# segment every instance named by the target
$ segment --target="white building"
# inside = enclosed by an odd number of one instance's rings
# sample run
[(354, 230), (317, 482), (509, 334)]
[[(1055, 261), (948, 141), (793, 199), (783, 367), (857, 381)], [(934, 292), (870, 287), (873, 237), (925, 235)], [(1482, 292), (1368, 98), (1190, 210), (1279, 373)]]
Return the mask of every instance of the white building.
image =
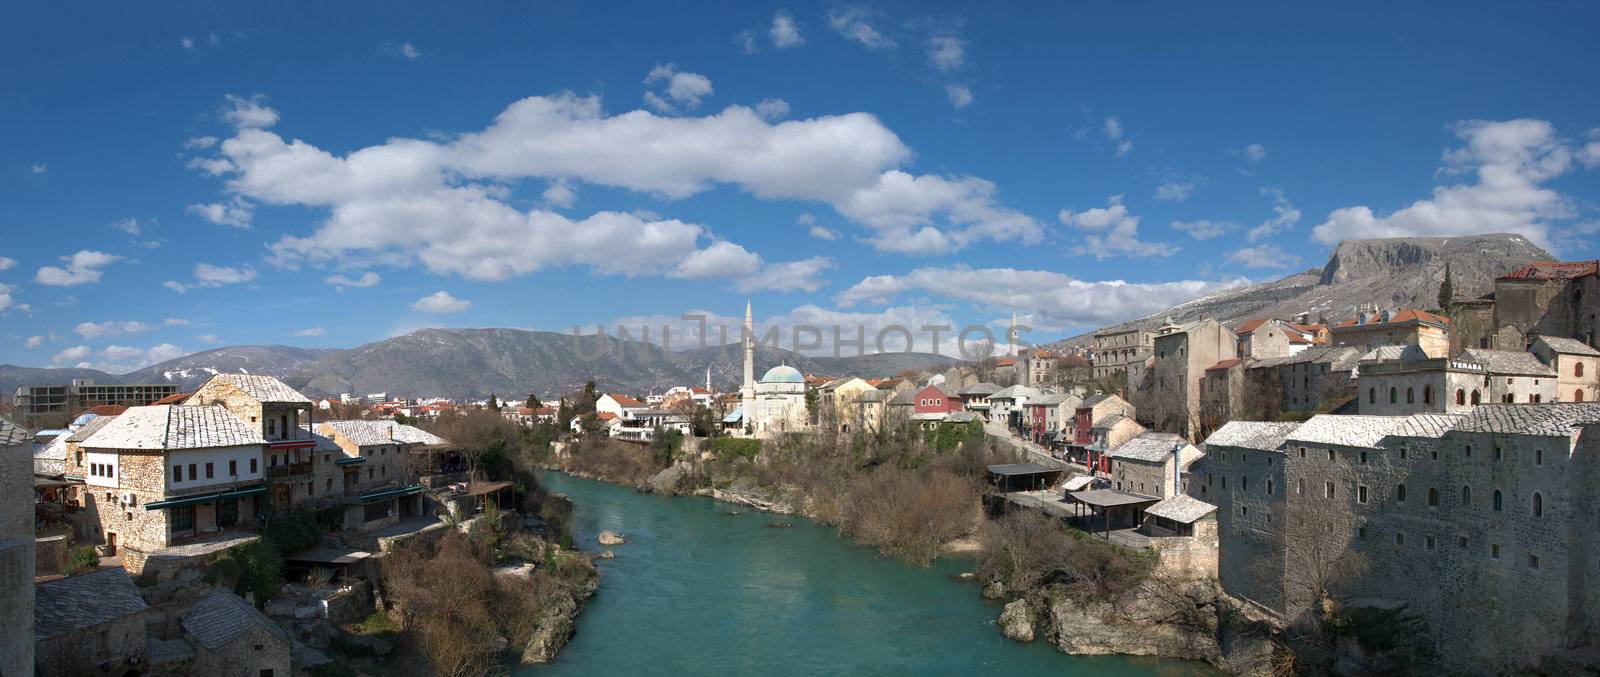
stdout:
[(796, 432), (804, 429), (808, 420), (806, 405), (806, 386), (804, 376), (795, 368), (785, 365), (776, 366), (768, 370), (758, 383), (754, 378), (754, 331), (752, 310), (747, 301), (743, 340), (744, 358), (744, 380), (741, 389), (740, 423), (747, 432), (758, 437), (767, 437), (786, 432)]

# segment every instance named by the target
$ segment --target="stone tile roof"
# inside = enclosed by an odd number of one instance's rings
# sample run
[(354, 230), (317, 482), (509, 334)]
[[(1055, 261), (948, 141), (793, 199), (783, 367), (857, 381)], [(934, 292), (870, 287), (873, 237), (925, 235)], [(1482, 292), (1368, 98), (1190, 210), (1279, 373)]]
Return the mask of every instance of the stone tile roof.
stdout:
[(975, 421), (979, 418), (976, 413), (967, 411), (960, 411), (956, 412), (952, 412), (945, 416), (944, 421), (954, 423), (966, 423)]
[(1384, 438), (1389, 436), (1430, 437), (1436, 438), (1457, 427), (1464, 416), (1447, 414), (1419, 414), (1408, 416), (1385, 416), (1321, 414), (1313, 417), (1284, 438), (1287, 443), (1303, 443), (1374, 447)]
[(1534, 354), (1523, 351), (1514, 351), (1483, 349), (1467, 349), (1461, 354), (1461, 358), (1485, 364), (1490, 372), (1496, 374), (1504, 374), (1554, 376), (1554, 371), (1539, 361)]
[(1361, 357), (1360, 362), (1393, 361), (1402, 361), (1409, 362), (1430, 359), (1428, 355), (1418, 346), (1411, 344), (1404, 345), (1389, 345), (1375, 347)]
[(999, 399), (1016, 399), (1024, 397), (1031, 398), (1039, 395), (1040, 391), (1031, 387), (1022, 385), (1012, 385), (997, 391), (990, 396), (990, 400)]
[(82, 447), (100, 449), (165, 450), (222, 447), (266, 444), (260, 433), (220, 406), (156, 405), (133, 407), (81, 443)]
[(1035, 398), (1031, 398), (1028, 403), (1029, 406), (1058, 406), (1065, 402), (1076, 398), (1068, 394), (1056, 393), (1048, 393)]
[(1575, 427), (1600, 423), (1600, 402), (1579, 403), (1511, 404), (1482, 404), (1465, 417), (1454, 429), (1462, 432), (1503, 433), (1563, 437), (1570, 435)]
[(1600, 356), (1600, 351), (1580, 341), (1571, 338), (1555, 336), (1541, 336), (1536, 337), (1535, 342), (1542, 342), (1554, 352), (1564, 354), (1572, 354), (1592, 356)]
[(984, 396), (990, 395), (1000, 390), (999, 386), (993, 383), (981, 382), (967, 387), (960, 390), (959, 394), (963, 396), (969, 396), (973, 395)]
[(1288, 436), (1301, 425), (1297, 422), (1230, 421), (1214, 432), (1203, 442), (1208, 448), (1213, 445), (1268, 451), (1277, 450)]
[(855, 395), (854, 401), (861, 402), (881, 402), (887, 400), (890, 396), (890, 392), (879, 390), (864, 390)]
[(1103, 428), (1108, 429), (1125, 420), (1131, 420), (1129, 417), (1119, 412), (1104, 416), (1099, 419), (1092, 422), (1091, 427), (1097, 429)]
[(37, 584), (35, 589), (34, 634), (37, 641), (96, 626), (144, 611), (148, 606), (124, 568), (115, 567)]
[(1190, 446), (1182, 436), (1169, 433), (1147, 432), (1129, 439), (1108, 453), (1109, 457), (1150, 462), (1162, 462), (1170, 456), (1175, 445)]
[(86, 440), (91, 436), (115, 420), (116, 416), (106, 416), (102, 415), (92, 419), (70, 435), (66, 437), (65, 441), (80, 443)]
[(341, 450), (332, 439), (312, 429), (311, 426), (303, 424), (299, 426), (302, 431), (308, 433), (316, 443), (313, 451), (323, 451), (328, 452)]
[(146, 648), (146, 660), (149, 666), (162, 666), (166, 664), (184, 661), (194, 658), (196, 652), (182, 639), (166, 640), (151, 637), (147, 639)]
[(33, 436), (30, 432), (3, 419), (0, 419), (0, 447), (13, 446), (32, 442)]
[(414, 426), (404, 425), (388, 420), (339, 420), (323, 422), (340, 435), (358, 446), (368, 446), (394, 444), (412, 444), (435, 445), (447, 444), (446, 440)]
[(214, 375), (211, 380), (216, 380), (234, 386), (258, 401), (265, 403), (280, 403), (311, 404), (309, 399), (277, 378), (263, 375), (223, 373)]
[(915, 406), (917, 400), (917, 396), (920, 391), (910, 390), (900, 391), (889, 400), (889, 405)]
[(252, 626), (259, 627), (281, 640), (286, 645), (290, 644), (290, 639), (283, 629), (264, 614), (241, 598), (217, 587), (193, 605), (182, 618), (181, 623), (185, 630), (207, 650), (218, 651), (237, 639)]
[(1291, 356), (1256, 360), (1250, 368), (1278, 367), (1293, 364), (1308, 363), (1330, 363), (1332, 371), (1340, 371), (1348, 369), (1361, 359), (1363, 354), (1358, 348), (1347, 346), (1320, 346), (1305, 349)]
[(1186, 524), (1191, 523), (1215, 511), (1217, 507), (1184, 494), (1180, 494), (1162, 500), (1145, 509), (1146, 514), (1153, 515)]

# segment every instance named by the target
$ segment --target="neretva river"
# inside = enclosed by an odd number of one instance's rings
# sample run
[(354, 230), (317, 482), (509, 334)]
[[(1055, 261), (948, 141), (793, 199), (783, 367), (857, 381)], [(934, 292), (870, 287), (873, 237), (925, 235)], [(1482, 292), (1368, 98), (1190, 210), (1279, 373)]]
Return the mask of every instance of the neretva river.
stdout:
[[(899, 675), (918, 674), (1095, 675), (1208, 674), (1200, 664), (1121, 657), (1070, 657), (1041, 641), (1023, 645), (1003, 638), (993, 623), (1000, 609), (984, 602), (974, 584), (951, 578), (971, 565), (967, 560), (943, 560), (928, 568), (910, 567), (840, 538), (832, 528), (800, 517), (774, 515), (699, 497), (663, 497), (601, 482), (544, 471), (539, 478), (553, 491), (570, 495), (575, 505), (575, 539), (584, 549), (600, 549), (595, 540), (601, 530), (621, 532), (628, 543), (613, 548), (615, 559), (599, 561), (602, 585), (577, 621), (577, 635), (552, 664), (518, 671), (523, 675)], [(768, 526), (781, 520), (792, 528)]]

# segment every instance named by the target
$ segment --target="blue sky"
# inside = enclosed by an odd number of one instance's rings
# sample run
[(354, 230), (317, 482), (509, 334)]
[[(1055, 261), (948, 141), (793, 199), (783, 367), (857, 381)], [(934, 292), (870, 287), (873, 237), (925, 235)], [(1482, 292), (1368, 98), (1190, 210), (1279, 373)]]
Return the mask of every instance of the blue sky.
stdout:
[(507, 326), (569, 331), (574, 324), (675, 323), (685, 311), (737, 318), (748, 296), (766, 325), (862, 326), (993, 323), (1019, 311), (1038, 341), (1137, 316), (1224, 287), (1320, 265), (1339, 238), (1519, 231), (1566, 258), (1595, 257), (1592, 235), (1600, 228), (1600, 78), (1592, 29), (1600, 10), (1589, 3), (1253, 5), (1061, 4), (1001, 12), (974, 4), (729, 4), (690, 10), (659, 5), (320, 3), (248, 6), (0, 4), (0, 125), (11, 133), (0, 153), (0, 363), (125, 369), (218, 345), (281, 343), (344, 348), (426, 326)]

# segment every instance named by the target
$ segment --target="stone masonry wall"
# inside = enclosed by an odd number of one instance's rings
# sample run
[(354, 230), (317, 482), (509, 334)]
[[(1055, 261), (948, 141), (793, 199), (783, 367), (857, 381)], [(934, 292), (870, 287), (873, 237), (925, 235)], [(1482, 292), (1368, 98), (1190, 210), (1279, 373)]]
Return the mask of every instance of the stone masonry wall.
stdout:
[(0, 502), (0, 607), (5, 609), (7, 622), (0, 624), (0, 675), (31, 675), (34, 671), (34, 639), (33, 635), (35, 554), (33, 504), (26, 498), (32, 496), (32, 459), (25, 446), (0, 447), (0, 495), (8, 499)]

